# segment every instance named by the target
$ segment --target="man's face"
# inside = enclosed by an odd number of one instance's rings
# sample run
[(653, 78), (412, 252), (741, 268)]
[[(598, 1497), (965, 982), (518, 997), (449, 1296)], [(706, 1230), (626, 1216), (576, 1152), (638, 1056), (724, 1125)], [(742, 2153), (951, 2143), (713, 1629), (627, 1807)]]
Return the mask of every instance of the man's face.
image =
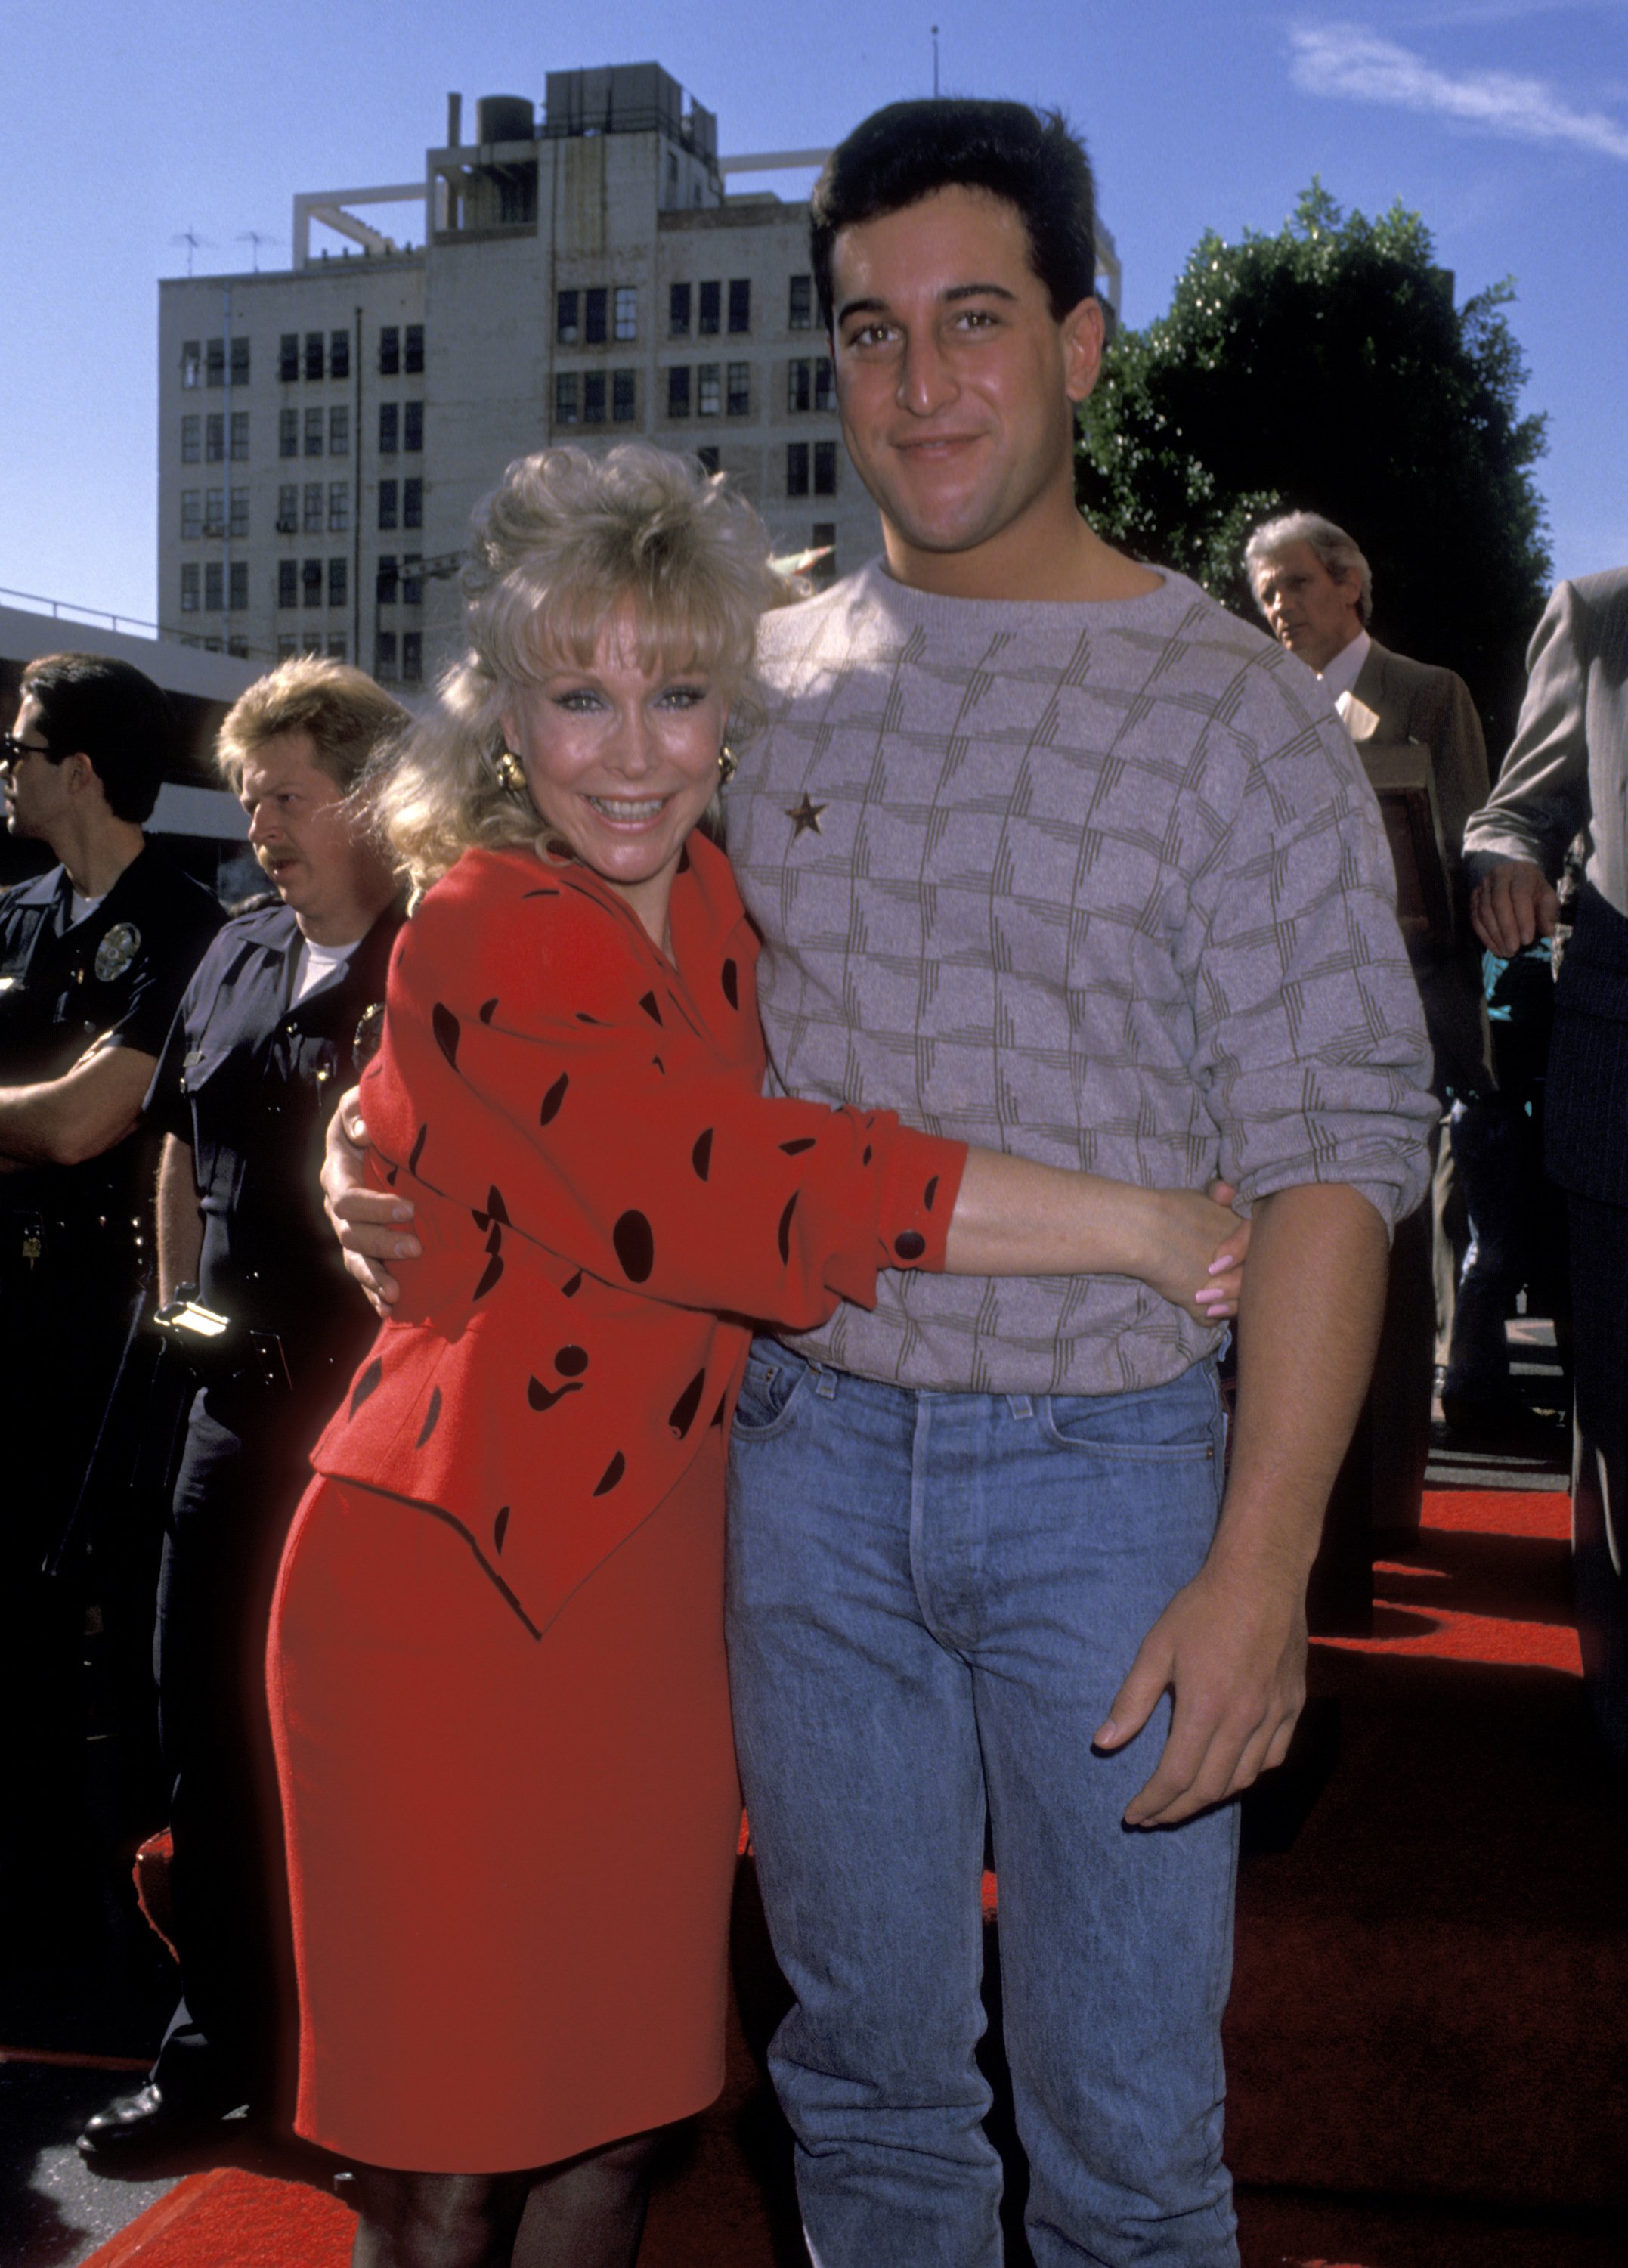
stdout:
[(245, 761), (238, 799), (249, 818), (249, 841), (260, 865), (305, 934), (325, 943), (348, 943), (366, 925), (365, 909), (374, 892), (378, 857), (357, 835), (344, 805), (344, 790), (319, 762), (311, 736), (301, 730), (276, 736), (255, 749)]
[(1256, 579), (1258, 599), (1272, 632), (1284, 645), (1319, 674), (1362, 629), (1360, 607), (1360, 579), (1354, 569), (1332, 576), (1304, 540), (1294, 541), (1269, 560)]
[(14, 747), (2, 776), (7, 831), (21, 838), (48, 840), (68, 810), (69, 787), (64, 767), (44, 753), (48, 739), (39, 703), (30, 695), (23, 697), (11, 729)]
[(840, 231), (832, 247), (833, 334), (838, 399), (847, 446), (859, 475), (882, 511), (895, 569), (897, 547), (928, 553), (967, 554), (1016, 528), (1062, 496), (1073, 508), (1074, 407), (1091, 391), (1100, 357), (1103, 318), (1096, 299), (1085, 300), (1060, 321), (1031, 264), (1026, 231), (1016, 206), (986, 191), (947, 187), (898, 211)]

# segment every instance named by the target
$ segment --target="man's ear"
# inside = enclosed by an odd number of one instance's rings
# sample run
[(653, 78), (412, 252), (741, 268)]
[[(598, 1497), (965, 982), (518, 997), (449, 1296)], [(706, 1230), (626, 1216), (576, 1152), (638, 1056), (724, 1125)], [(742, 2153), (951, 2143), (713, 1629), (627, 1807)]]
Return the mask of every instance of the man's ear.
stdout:
[(1080, 301), (1065, 317), (1060, 327), (1065, 356), (1067, 395), (1075, 404), (1084, 401), (1093, 390), (1098, 376), (1105, 340), (1105, 327), (1101, 302), (1094, 294)]
[(59, 769), (66, 777), (66, 784), (70, 793), (76, 796), (82, 795), (99, 786), (99, 778), (88, 755), (84, 752), (77, 752), (62, 758)]

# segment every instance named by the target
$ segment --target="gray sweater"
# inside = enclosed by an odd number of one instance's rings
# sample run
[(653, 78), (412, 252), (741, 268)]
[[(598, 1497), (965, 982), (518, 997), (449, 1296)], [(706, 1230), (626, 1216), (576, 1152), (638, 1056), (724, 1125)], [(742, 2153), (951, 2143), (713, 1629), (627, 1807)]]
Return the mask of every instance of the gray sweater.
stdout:
[[(947, 600), (898, 585), (878, 563), (765, 623), (759, 666), (768, 726), (750, 743), (728, 799), (728, 845), (749, 908), (765, 935), (759, 996), (775, 1092), (894, 1109), (928, 1131), (1155, 1186), (1198, 1186), (1219, 1171), (1248, 1199), (1319, 1180), (1359, 1186), (1391, 1224), (1425, 1189), (1429, 1057), (1417, 997), (1393, 911), (1393, 873), (1375, 805), (1346, 733), (1309, 671), (1177, 575), (1145, 599), (1086, 605)], [(1217, 1336), (1127, 1278), (990, 1278), (886, 1275), (874, 1314), (849, 1306), (797, 1344), (810, 1356), (872, 1378), (948, 1390), (1106, 1393), (1167, 1381), (1215, 1344)]]

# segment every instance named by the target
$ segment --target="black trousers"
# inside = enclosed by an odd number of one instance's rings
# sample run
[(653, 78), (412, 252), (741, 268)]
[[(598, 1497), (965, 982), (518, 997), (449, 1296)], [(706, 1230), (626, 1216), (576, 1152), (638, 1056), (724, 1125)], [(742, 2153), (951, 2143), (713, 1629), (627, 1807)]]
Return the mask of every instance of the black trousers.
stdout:
[(297, 2020), (283, 1850), (264, 1685), (264, 1660), (271, 1599), (283, 1542), (309, 1475), (306, 1456), (325, 1413), (252, 1386), (200, 1393), (190, 1414), (161, 1566), (155, 1653), (162, 1748), (172, 1786), (173, 1928), (184, 1991), (153, 2073), (169, 2095), (208, 2112), (246, 2102), (273, 2112), (290, 2103)]
[(1575, 1431), (1573, 1484), (1574, 1577), (1584, 1673), (1598, 1727), (1617, 1768), (1628, 1776), (1628, 1208), (1568, 1193), (1575, 1384)]

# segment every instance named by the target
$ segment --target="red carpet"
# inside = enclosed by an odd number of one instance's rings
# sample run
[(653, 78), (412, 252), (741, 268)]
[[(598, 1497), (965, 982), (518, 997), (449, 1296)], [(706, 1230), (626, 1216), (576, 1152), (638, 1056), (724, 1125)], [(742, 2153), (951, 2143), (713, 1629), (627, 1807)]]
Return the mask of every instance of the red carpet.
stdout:
[[(1236, 1976), (1228, 2024), (1229, 2159), (1237, 2173), (1243, 2268), (1621, 2268), (1628, 2245), (1628, 1814), (1604, 1777), (1588, 1723), (1570, 1616), (1567, 1498), (1491, 1491), (1431, 1494), (1419, 1542), (1380, 1569), (1375, 1637), (1314, 1647), (1313, 1695), (1338, 1710), (1339, 1764), (1289, 1848), (1251, 1855), (1242, 1868)], [(737, 2021), (724, 2097), (685, 2138), (654, 2202), (641, 2268), (790, 2268), (801, 2259), (784, 2129)], [(301, 2184), (227, 2169), (188, 2180), (92, 2259), (95, 2268), (342, 2268), (354, 2225), (345, 2206)], [(737, 1968), (748, 2029), (759, 2045), (776, 1991), (748, 1860), (742, 1868)]]

